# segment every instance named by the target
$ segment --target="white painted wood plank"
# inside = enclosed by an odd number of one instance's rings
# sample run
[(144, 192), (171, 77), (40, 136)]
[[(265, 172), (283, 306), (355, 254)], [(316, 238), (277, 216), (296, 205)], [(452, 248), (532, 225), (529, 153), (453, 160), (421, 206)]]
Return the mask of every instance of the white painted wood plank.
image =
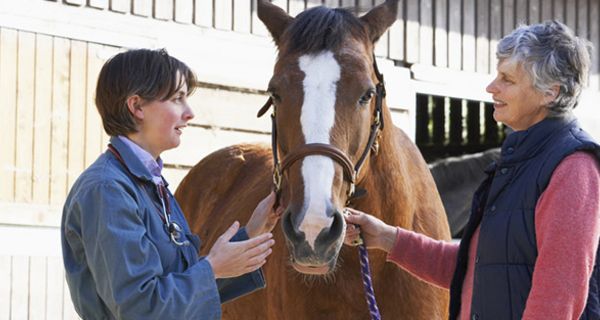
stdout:
[(461, 17), (463, 21), (462, 40), (462, 70), (470, 72), (474, 72), (476, 69), (476, 50), (477, 50), (475, 37), (476, 27), (476, 19), (477, 15), (475, 5), (476, 0), (463, 0), (463, 13)]
[(85, 111), (85, 151), (84, 166), (87, 167), (95, 161), (104, 148), (102, 144), (102, 134), (103, 130), (100, 117), (94, 102), (96, 83), (97, 78), (104, 61), (100, 56), (103, 46), (98, 44), (89, 43), (87, 53), (86, 79), (85, 94), (86, 98)]
[(428, 64), (433, 65), (434, 40), (433, 17), (433, 4), (432, 0), (421, 0), (420, 5), (420, 11), (419, 46), (420, 44), (419, 53), (419, 62), (423, 64)]
[(160, 156), (166, 164), (184, 165), (191, 166), (210, 153), (226, 146), (241, 143), (259, 142), (270, 143), (270, 135), (264, 134), (258, 134), (230, 131), (225, 131), (214, 129), (206, 129), (202, 128), (188, 127), (181, 137), (181, 143), (179, 147), (165, 152)]
[(520, 25), (523, 24), (528, 24), (529, 18), (528, 13), (530, 8), (528, 5), (528, 1), (530, 0), (515, 0), (514, 9), (515, 7), (515, 17), (514, 19), (515, 27)]
[(189, 24), (193, 22), (194, 10), (194, 0), (175, 0), (175, 13), (174, 20), (180, 23)]
[(448, 6), (448, 12), (449, 19), (448, 23), (449, 27), (448, 40), (448, 67), (452, 69), (459, 70), (461, 69), (462, 59), (462, 45), (461, 22), (462, 18), (461, 5), (461, 1), (449, 1)]
[[(10, 245), (0, 247), (0, 256), (4, 255), (11, 256), (23, 256), (27, 257), (32, 256), (48, 256), (61, 257), (60, 230), (58, 226), (52, 227), (13, 225), (2, 224), (0, 227), (0, 240)], [(18, 241), (18, 239), (31, 239), (31, 241)], [(28, 267), (26, 267), (23, 272), (28, 273)]]
[(61, 255), (60, 256), (47, 257), (47, 268), (46, 301), (46, 311), (47, 319), (59, 319), (62, 317), (63, 305), (63, 299), (64, 267)]
[(541, 21), (551, 20), (553, 17), (553, 8), (552, 1), (544, 1), (540, 0), (541, 14)]
[(325, 5), (321, 0), (307, 0), (306, 3), (306, 9), (318, 6)]
[(324, 6), (331, 7), (331, 8), (335, 8), (339, 7), (339, 0), (324, 0)]
[(33, 130), (34, 98), (35, 46), (35, 34), (26, 32), (19, 32), (18, 40), (17, 81), (17, 102), (16, 165), (17, 169), (15, 187), (15, 200), (19, 202), (30, 202), (32, 199), (32, 183), (33, 177), (32, 173), (33, 161), (32, 157), (33, 151)]
[(63, 295), (63, 318), (64, 320), (68, 320), (79, 319), (79, 318), (74, 308), (70, 295), (66, 281), (63, 276), (63, 283), (64, 281), (63, 288), (64, 286)]
[(405, 42), (404, 31), (405, 30), (404, 9), (403, 10), (405, 0), (401, 0), (399, 3), (397, 19), (392, 25), (389, 29), (389, 39), (388, 54), (390, 59), (398, 60), (401, 61), (405, 59), (404, 50), (405, 46)]
[[(529, 0), (529, 7), (528, 24), (538, 23), (541, 22), (542, 10), (540, 1), (544, 2), (540, 0)], [(518, 0), (520, 1), (520, 3), (524, 1), (527, 2), (524, 0)]]
[(110, 5), (109, 9), (112, 11), (122, 13), (127, 13), (131, 12), (132, 8), (132, 1), (128, 0), (110, 0)]
[(46, 257), (42, 256), (34, 256), (30, 257), (29, 272), (29, 319), (39, 319), (43, 320), (46, 319), (46, 288), (47, 282)]
[(28, 319), (28, 314), (29, 276), (29, 256), (12, 256), (12, 275), (10, 283), (11, 289), (11, 296), (10, 315), (11, 319)]
[(490, 17), (490, 5), (489, 1), (479, 1), (477, 7), (477, 18), (476, 59), (477, 59), (476, 66), (476, 71), (483, 73), (490, 73), (490, 51), (489, 30), (488, 25)]
[(99, 9), (107, 9), (108, 7), (108, 0), (87, 0), (87, 3), (89, 7), (91, 7)]
[(566, 23), (565, 14), (566, 13), (564, 0), (554, 0), (553, 7), (553, 19), (556, 19), (561, 22)]
[(232, 9), (233, 9), (231, 0), (221, 0), (214, 2), (214, 26), (216, 29), (227, 30), (232, 30), (233, 22), (232, 17), (233, 13)]
[(52, 37), (38, 34), (36, 38), (35, 63), (35, 80), (34, 121), (33, 160), (33, 201), (36, 203), (48, 203), (50, 191), (50, 163), (51, 127), (52, 115), (51, 111), (52, 103), (52, 55), (48, 54), (53, 51), (53, 41)]
[(199, 0), (195, 1), (194, 23), (201, 26), (208, 27), (213, 27), (213, 1), (205, 1)]
[(85, 153), (85, 142), (84, 138), (85, 126), (86, 94), (86, 79), (85, 72), (87, 68), (87, 47), (86, 43), (79, 41), (72, 41), (71, 45), (70, 70), (69, 125), (69, 129), (68, 134), (69, 138), (68, 143), (68, 188), (70, 188), (75, 180), (84, 169)]
[(496, 70), (496, 66), (497, 60), (496, 56), (497, 46), (499, 40), (502, 36), (502, 20), (501, 22), (502, 14), (501, 8), (502, 4), (502, 0), (491, 0), (490, 17), (490, 50), (489, 54), (490, 68), (490, 72), (495, 74)]
[(15, 142), (16, 126), (16, 113), (17, 101), (16, 97), (17, 87), (17, 50), (18, 36), (17, 31), (0, 27), (0, 104), (3, 114), (0, 118), (0, 144), (4, 150), (0, 154), (0, 174), (3, 178), (0, 181), (0, 201), (13, 201), (14, 199), (16, 166), (15, 159), (16, 146)]
[(0, 320), (10, 320), (11, 292), (12, 265), (12, 259), (10, 255), (4, 255), (0, 254), (0, 283), (3, 283), (0, 286)]
[(69, 94), (70, 80), (70, 40), (62, 38), (54, 38), (53, 54), (52, 107), (52, 123), (51, 134), (50, 181), (50, 203), (55, 204), (62, 204), (66, 198), (67, 186), (68, 141)]
[[(588, 19), (589, 9), (587, 0), (577, 0), (577, 5), (576, 12), (577, 16), (576, 21), (577, 26), (576, 27), (576, 34), (580, 37), (584, 38), (589, 39)], [(598, 24), (598, 15), (594, 19)]]
[(77, 6), (85, 4), (85, 0), (63, 0), (64, 3), (71, 5), (77, 5)]
[(419, 49), (420, 49), (419, 28), (419, 0), (406, 0), (406, 45), (405, 49), (406, 51), (406, 55), (405, 60), (409, 63), (413, 63), (418, 62), (420, 54)]
[(515, 0), (504, 0), (502, 8), (503, 12), (502, 37), (508, 34), (514, 30), (515, 26), (515, 3), (514, 5)]
[(577, 22), (578, 1), (576, 0), (569, 0), (565, 2), (565, 24), (569, 26), (576, 34), (577, 32), (577, 28), (578, 20)]
[(221, 127), (245, 130), (249, 131), (268, 132), (272, 129), (270, 119), (267, 114), (260, 118), (256, 117), (258, 110), (263, 106), (267, 99), (267, 95), (245, 93), (216, 89), (198, 88), (190, 98), (189, 102), (195, 114), (195, 118), (190, 122), (192, 123), (212, 127)]
[[(594, 47), (594, 50), (592, 50), (591, 63), (591, 74), (589, 86), (591, 90), (600, 90), (600, 81), (598, 81), (598, 75), (600, 72), (600, 24), (599, 26), (600, 20), (594, 18), (594, 23), (590, 23), (590, 35), (589, 39), (592, 43)], [(600, 1), (590, 1), (590, 17), (600, 17)]]
[(132, 0), (133, 14), (146, 17), (151, 16), (152, 14), (153, 7), (152, 2), (154, 0)]
[(435, 0), (435, 66), (442, 67), (448, 67), (448, 35), (447, 20), (448, 0)]
[(288, 8), (289, 6), (288, 12), (290, 15), (294, 17), (305, 10), (305, 4), (304, 0), (288, 0)]
[(160, 20), (172, 20), (173, 18), (173, 0), (154, 0), (153, 15), (154, 18)]
[(252, 19), (251, 0), (234, 0), (233, 9), (234, 10), (233, 15), (233, 29), (238, 32), (249, 33), (251, 30), (251, 17)]

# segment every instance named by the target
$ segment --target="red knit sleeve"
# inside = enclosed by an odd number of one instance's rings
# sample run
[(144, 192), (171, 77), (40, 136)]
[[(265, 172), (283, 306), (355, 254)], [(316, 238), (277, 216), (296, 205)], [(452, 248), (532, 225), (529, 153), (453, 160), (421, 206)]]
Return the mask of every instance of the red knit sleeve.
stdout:
[(577, 152), (564, 159), (554, 171), (548, 186), (539, 199), (535, 211), (535, 225), (538, 256), (533, 274), (532, 287), (525, 308), (523, 319), (579, 319), (586, 303), (589, 281), (595, 261), (600, 235), (600, 168), (593, 155), (583, 152)]
[(398, 228), (396, 239), (394, 246), (387, 256), (388, 261), (393, 262), (407, 271), (427, 282), (446, 289), (449, 289), (456, 263), (459, 245), (459, 242), (448, 242), (440, 240), (435, 240), (424, 235), (414, 232)]

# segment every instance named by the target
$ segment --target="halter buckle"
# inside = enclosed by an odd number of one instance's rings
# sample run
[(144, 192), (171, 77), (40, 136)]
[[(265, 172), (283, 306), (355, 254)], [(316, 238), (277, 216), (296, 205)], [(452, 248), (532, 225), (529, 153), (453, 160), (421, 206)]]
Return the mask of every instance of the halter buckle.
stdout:
[(274, 187), (276, 192), (279, 192), (281, 188), (282, 176), (280, 165), (279, 163), (276, 163), (274, 168), (273, 175), (273, 181)]

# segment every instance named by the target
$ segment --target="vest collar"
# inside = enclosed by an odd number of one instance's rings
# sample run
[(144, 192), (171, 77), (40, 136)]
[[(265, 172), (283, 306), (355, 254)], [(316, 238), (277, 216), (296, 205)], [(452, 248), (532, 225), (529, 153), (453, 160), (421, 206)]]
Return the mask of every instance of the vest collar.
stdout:
[(571, 113), (558, 117), (548, 117), (536, 124), (525, 130), (514, 132), (507, 136), (501, 148), (501, 156), (500, 160), (502, 164), (508, 164), (523, 161), (533, 157), (540, 152), (553, 135), (560, 131), (567, 126), (578, 123), (576, 119)]

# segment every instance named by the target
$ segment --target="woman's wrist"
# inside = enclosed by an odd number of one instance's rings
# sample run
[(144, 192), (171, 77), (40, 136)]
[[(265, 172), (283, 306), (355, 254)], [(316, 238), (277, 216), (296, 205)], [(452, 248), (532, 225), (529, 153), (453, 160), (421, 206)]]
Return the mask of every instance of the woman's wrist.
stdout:
[(386, 225), (383, 231), (380, 236), (381, 238), (381, 249), (387, 253), (389, 253), (393, 248), (395, 244), (397, 236), (397, 228), (393, 226), (387, 225)]

